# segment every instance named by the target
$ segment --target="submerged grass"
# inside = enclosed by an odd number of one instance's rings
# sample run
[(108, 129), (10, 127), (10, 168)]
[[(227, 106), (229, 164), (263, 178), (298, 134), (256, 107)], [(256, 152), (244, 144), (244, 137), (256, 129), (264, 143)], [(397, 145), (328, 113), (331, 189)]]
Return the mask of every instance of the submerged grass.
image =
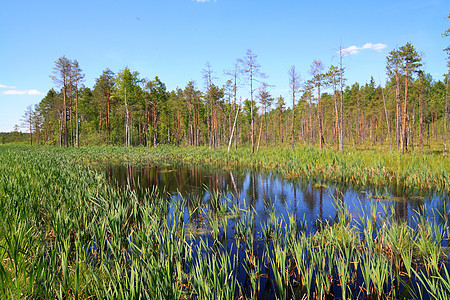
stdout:
[[(333, 222), (320, 221), (315, 232), (307, 231), (304, 222), (291, 216), (286, 220), (271, 213), (268, 223), (256, 226), (255, 209), (243, 210), (219, 193), (211, 191), (207, 206), (203, 199), (163, 198), (154, 190), (114, 189), (97, 173), (78, 162), (111, 159), (125, 149), (99, 149), (63, 150), (51, 148), (0, 147), (0, 299), (243, 299), (264, 298), (295, 299), (354, 298), (426, 298), (442, 299), (450, 294), (447, 249), (443, 246), (449, 232), (447, 222), (441, 225), (432, 224), (421, 214), (417, 212), (417, 228), (398, 220), (387, 207), (383, 216), (372, 213), (355, 221), (343, 203), (335, 201), (337, 216)], [(212, 230), (201, 232), (189, 231), (189, 226), (197, 221)], [(130, 159), (136, 159), (136, 155), (148, 156), (147, 149), (131, 150)], [(160, 155), (170, 155), (176, 148), (166, 148), (169, 154), (164, 154), (161, 147)], [(193, 149), (190, 155), (199, 151), (211, 154), (207, 149)], [(189, 157), (185, 153), (186, 161), (198, 161)], [(262, 228), (262, 232), (255, 232), (257, 228)]]

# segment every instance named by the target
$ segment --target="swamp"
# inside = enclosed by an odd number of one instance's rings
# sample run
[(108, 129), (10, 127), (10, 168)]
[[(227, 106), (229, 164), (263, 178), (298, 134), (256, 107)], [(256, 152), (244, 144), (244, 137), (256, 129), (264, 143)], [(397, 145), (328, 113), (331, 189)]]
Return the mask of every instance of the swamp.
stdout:
[[(359, 184), (363, 178), (335, 181), (323, 176), (287, 176), (292, 173), (283, 160), (283, 154), (312, 171), (312, 164), (329, 163), (325, 156), (334, 156), (333, 160), (340, 159), (339, 154), (305, 148), (270, 156), (266, 152), (247, 161), (242, 152), (229, 156), (202, 148), (159, 147), (154, 149), (111, 147), (70, 148), (14, 146), (0, 146), (0, 194), (1, 198), (0, 243), (0, 294), (2, 298), (55, 299), (333, 299), (444, 299), (449, 297), (450, 281), (448, 254), (448, 181), (443, 180), (437, 188), (423, 188), (433, 177), (407, 187), (383, 179), (386, 184)], [(343, 179), (360, 167), (362, 173), (374, 169), (381, 157), (386, 161), (393, 159), (388, 153), (378, 157), (370, 152), (365, 164), (352, 164), (362, 154), (348, 153), (348, 164), (354, 166), (341, 170)], [(422, 167), (444, 175), (447, 164), (422, 156)], [(380, 168), (400, 181), (411, 180), (401, 174), (412, 174), (408, 169), (400, 171), (383, 164)], [(410, 168), (420, 168), (414, 163), (420, 156), (401, 156), (401, 164)], [(270, 158), (274, 167), (262, 167), (261, 159)], [(366, 177), (369, 182), (383, 181), (378, 177)], [(440, 164), (442, 169), (431, 170), (428, 165)], [(311, 157), (310, 168), (302, 155)]]
[(74, 300), (159, 299), (203, 300), (288, 299), (450, 299), (450, 158), (449, 154), (450, 28), (449, 1), (228, 1), (212, 0), (138, 1), (42, 1), (3, 1), (1, 18), (0, 125), (0, 299)]

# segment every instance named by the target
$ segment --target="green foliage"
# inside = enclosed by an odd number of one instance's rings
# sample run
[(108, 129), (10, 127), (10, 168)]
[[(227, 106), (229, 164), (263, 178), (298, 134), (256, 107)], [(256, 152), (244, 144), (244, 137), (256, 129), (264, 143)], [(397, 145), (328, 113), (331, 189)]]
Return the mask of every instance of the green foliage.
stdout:
[(30, 139), (29, 134), (30, 133), (25, 133), (17, 131), (12, 131), (14, 132), (0, 132), (0, 144), (29, 144)]

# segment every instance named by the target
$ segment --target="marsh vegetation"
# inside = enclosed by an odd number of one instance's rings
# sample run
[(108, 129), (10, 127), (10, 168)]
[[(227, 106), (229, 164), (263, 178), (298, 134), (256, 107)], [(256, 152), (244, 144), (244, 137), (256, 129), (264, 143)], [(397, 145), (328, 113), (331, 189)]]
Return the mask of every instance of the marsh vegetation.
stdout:
[[(284, 154), (281, 150), (278, 159), (266, 155), (265, 169), (258, 168), (258, 156), (234, 158), (237, 162), (224, 169), (225, 161), (232, 161), (233, 156), (218, 156), (204, 149), (175, 149), (165, 148), (152, 152), (143, 149), (105, 148), (62, 149), (2, 146), (0, 150), (0, 260), (0, 294), (2, 298), (83, 299), (89, 298), (108, 299), (200, 299), (309, 298), (313, 299), (336, 298), (417, 298), (443, 299), (449, 296), (448, 245), (449, 234), (446, 184), (437, 192), (431, 188), (414, 194), (407, 188), (392, 189), (373, 180), (372, 189), (361, 189), (357, 180), (331, 182), (332, 178), (313, 176), (301, 180), (297, 177), (286, 179), (288, 159), (282, 160)], [(424, 168), (437, 162), (424, 156), (422, 164), (414, 163), (419, 157), (402, 156), (406, 167), (394, 174), (409, 174), (408, 168)], [(125, 161), (129, 165), (120, 171), (127, 177), (121, 186), (119, 179), (106, 176)], [(311, 154), (312, 150), (293, 154), (292, 171)], [(362, 166), (344, 167), (343, 171), (371, 167), (383, 156), (366, 155), (373, 158)], [(317, 164), (327, 164), (333, 153), (321, 152)], [(143, 185), (146, 173), (150, 187)], [(154, 185), (153, 178), (160, 180), (159, 185)], [(199, 167), (200, 160), (209, 166)], [(400, 200), (394, 197), (400, 194), (405, 198)], [(181, 188), (176, 192), (172, 187), (177, 185)]]

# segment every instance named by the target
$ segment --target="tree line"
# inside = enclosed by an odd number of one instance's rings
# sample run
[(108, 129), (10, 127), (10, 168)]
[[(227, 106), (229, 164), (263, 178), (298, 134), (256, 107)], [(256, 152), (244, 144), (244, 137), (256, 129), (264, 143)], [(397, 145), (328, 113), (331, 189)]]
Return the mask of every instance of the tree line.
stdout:
[[(130, 70), (127, 66), (117, 74), (106, 68), (98, 78), (92, 88), (84, 86), (84, 74), (77, 60), (72, 60), (63, 56), (56, 61), (51, 77), (55, 85), (37, 105), (28, 107), (23, 117), (23, 124), (30, 133), (30, 143), (69, 146), (104, 144), (129, 146), (140, 145), (151, 147), (160, 144), (190, 145), (194, 146), (205, 145), (211, 147), (249, 145), (254, 153), (261, 145), (270, 146), (276, 145), (294, 147), (300, 143), (323, 148), (334, 148), (342, 152), (344, 147), (375, 147), (395, 149), (404, 152), (415, 147), (422, 149), (426, 145), (442, 141), (446, 152), (448, 101), (448, 88), (449, 74), (444, 75), (444, 79), (437, 81), (423, 71), (421, 57), (410, 42), (389, 52), (386, 61), (387, 80), (383, 86), (376, 84), (372, 77), (369, 83), (347, 85), (342, 61), (346, 53), (341, 48), (338, 66), (332, 65), (326, 68), (320, 59), (315, 59), (310, 66), (310, 78), (302, 81), (294, 65), (288, 70), (290, 99), (270, 94), (270, 86), (254, 51), (248, 50), (244, 57), (237, 59), (230, 70), (225, 72), (229, 79), (222, 85), (217, 82), (211, 65), (207, 63), (203, 70), (203, 88), (193, 81), (188, 82), (185, 87), (169, 91), (166, 86), (157, 76), (150, 80), (143, 78), (139, 72)], [(239, 96), (245, 93), (248, 97)]]

